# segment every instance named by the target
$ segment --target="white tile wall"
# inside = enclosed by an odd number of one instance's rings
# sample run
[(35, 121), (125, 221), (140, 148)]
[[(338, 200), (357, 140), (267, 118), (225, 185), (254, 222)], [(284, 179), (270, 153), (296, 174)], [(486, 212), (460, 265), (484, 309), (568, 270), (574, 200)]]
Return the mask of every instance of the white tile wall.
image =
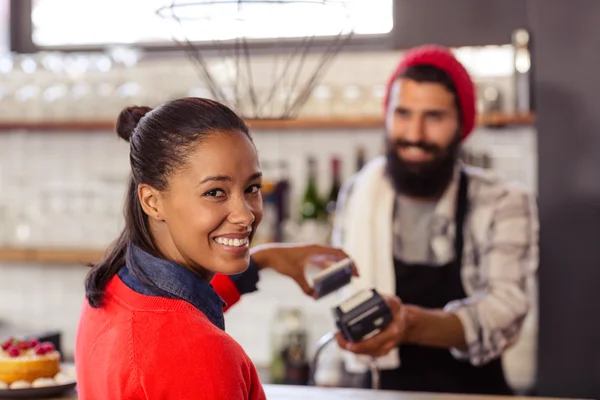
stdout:
[[(126, 179), (129, 171), (128, 158), (128, 145), (109, 132), (87, 133), (64, 133), (14, 132), (0, 135), (0, 184), (3, 189), (0, 193), (0, 244), (17, 246), (24, 245), (78, 247), (103, 247), (115, 236), (122, 226), (121, 211)], [(303, 191), (307, 173), (306, 160), (309, 155), (316, 156), (320, 178), (318, 184), (324, 196), (330, 184), (330, 157), (334, 154), (341, 158), (343, 179), (349, 177), (355, 170), (355, 151), (360, 146), (365, 147), (368, 159), (380, 155), (383, 148), (383, 130), (362, 129), (351, 131), (318, 130), (275, 132), (254, 132), (254, 139), (261, 159), (268, 165), (281, 160), (287, 160), (292, 186), (292, 210), (296, 210)], [(498, 130), (478, 129), (465, 145), (476, 151), (484, 150), (491, 154), (495, 168), (507, 178), (520, 181), (535, 190), (537, 178), (536, 141), (535, 134), (530, 127)], [(274, 171), (266, 171), (267, 176)]]
[(83, 266), (73, 265), (43, 265), (0, 262), (0, 322), (3, 328), (9, 329), (18, 332), (39, 332), (51, 330), (61, 331), (63, 336), (62, 345), (67, 358), (72, 357), (74, 347), (76, 330), (84, 295), (83, 281), (88, 268)]
[[(14, 132), (0, 135), (0, 245), (39, 245), (101, 247), (115, 236), (121, 225), (120, 209), (128, 167), (128, 147), (111, 133), (35, 133)], [(66, 355), (72, 355), (75, 334), (83, 293), (83, 280), (88, 268), (78, 266), (56, 265), (29, 265), (0, 262), (0, 319), (20, 329), (39, 330), (54, 328), (63, 330)], [(311, 344), (333, 327), (328, 299), (316, 303), (304, 297), (294, 283), (266, 271), (262, 277), (259, 292), (247, 296), (226, 315), (227, 329), (234, 338), (239, 341), (257, 364), (263, 365), (269, 362), (269, 325), (278, 306), (299, 306), (308, 318)], [(293, 190), (294, 208), (302, 192), (306, 174), (305, 161), (309, 154), (316, 155), (322, 178), (329, 177), (329, 158), (334, 152), (341, 157), (344, 178), (353, 173), (355, 148), (360, 145), (365, 147), (369, 158), (378, 155), (382, 147), (382, 133), (376, 130), (356, 130), (358, 131), (256, 132), (254, 136), (261, 160), (287, 159), (289, 163)], [(519, 180), (535, 190), (536, 174), (536, 135), (532, 128), (497, 130), (479, 129), (466, 144), (470, 147), (489, 151), (498, 170), (509, 178)], [(526, 340), (513, 358), (512, 376), (526, 383), (532, 374), (532, 342)], [(327, 179), (320, 179), (319, 185), (324, 194), (329, 184)], [(534, 323), (525, 335), (533, 337), (535, 333)]]
[[(0, 76), (0, 120), (101, 120), (114, 118), (123, 107), (132, 104), (154, 106), (168, 99), (189, 96), (210, 97), (206, 82), (201, 79), (193, 64), (185, 57), (144, 58), (131, 68), (115, 65), (108, 71), (101, 71), (94, 67), (95, 61), (85, 59), (86, 55), (80, 55), (83, 61), (77, 66), (90, 65), (79, 73), (71, 71), (52, 72), (40, 65), (35, 73), (26, 73), (17, 66), (11, 73)], [(319, 77), (318, 86), (327, 89), (312, 92), (298, 115), (316, 117), (347, 116), (381, 116), (382, 86), (402, 55), (402, 51), (379, 51), (375, 52), (342, 52), (337, 55)], [(266, 102), (262, 117), (280, 118), (286, 93), (291, 92), (296, 96), (305, 89), (310, 76), (319, 64), (323, 54), (315, 53), (307, 56), (290, 59), (280, 54), (273, 56), (262, 55), (251, 57), (252, 85), (260, 103)], [(464, 64), (478, 84), (496, 86), (501, 92), (501, 110), (508, 112), (514, 111), (513, 49), (510, 45), (458, 49), (457, 56)], [(207, 62), (217, 83), (223, 90), (248, 87), (244, 63), (236, 77), (235, 62), (218, 57), (207, 57)], [(242, 101), (232, 105), (243, 115), (254, 115), (255, 111), (248, 113), (248, 96), (240, 89)], [(275, 80), (284, 69), (284, 65), (289, 67), (285, 80)], [(278, 82), (273, 100), (268, 100), (274, 82)], [(66, 63), (77, 59), (68, 54)], [(293, 79), (299, 70), (298, 80)]]

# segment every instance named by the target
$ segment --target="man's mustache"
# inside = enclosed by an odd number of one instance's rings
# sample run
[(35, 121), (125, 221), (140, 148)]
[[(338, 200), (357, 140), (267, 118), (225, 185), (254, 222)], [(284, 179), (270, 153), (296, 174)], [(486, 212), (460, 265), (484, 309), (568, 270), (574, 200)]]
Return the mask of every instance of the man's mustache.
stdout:
[(439, 154), (443, 150), (436, 145), (422, 141), (414, 142), (401, 139), (397, 139), (391, 142), (394, 149), (401, 149), (409, 148), (413, 147), (421, 149), (427, 152)]

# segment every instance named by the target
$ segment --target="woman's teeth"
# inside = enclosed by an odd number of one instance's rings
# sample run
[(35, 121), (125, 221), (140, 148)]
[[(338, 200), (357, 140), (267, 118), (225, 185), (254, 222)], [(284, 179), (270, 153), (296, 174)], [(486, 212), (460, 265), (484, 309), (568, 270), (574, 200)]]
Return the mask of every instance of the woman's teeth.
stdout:
[(237, 239), (231, 239), (220, 237), (218, 237), (214, 239), (217, 243), (228, 246), (238, 247), (243, 246), (248, 244), (248, 238)]

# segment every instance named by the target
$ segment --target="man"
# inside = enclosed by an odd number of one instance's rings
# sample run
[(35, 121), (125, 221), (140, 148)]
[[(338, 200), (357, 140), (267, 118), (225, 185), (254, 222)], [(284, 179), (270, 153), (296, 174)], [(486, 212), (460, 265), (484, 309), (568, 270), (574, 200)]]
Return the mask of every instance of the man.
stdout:
[(345, 367), (350, 372), (365, 372), (367, 356), (378, 357), (382, 389), (462, 393), (510, 394), (511, 390), (505, 380), (501, 360), (502, 353), (517, 341), (521, 327), (531, 305), (530, 291), (538, 261), (538, 220), (535, 198), (516, 186), (507, 184), (489, 172), (461, 165), (458, 160), (460, 145), (474, 129), (476, 112), (474, 85), (465, 69), (449, 50), (438, 46), (423, 46), (407, 52), (389, 81), (386, 102), (386, 155), (367, 164), (341, 191), (333, 235), (334, 245), (340, 246), (355, 260), (361, 274), (353, 288), (374, 286), (382, 295), (397, 295), (389, 302), (395, 315), (392, 324), (380, 334), (359, 343), (349, 344), (338, 334), (338, 344), (351, 353), (345, 352)]

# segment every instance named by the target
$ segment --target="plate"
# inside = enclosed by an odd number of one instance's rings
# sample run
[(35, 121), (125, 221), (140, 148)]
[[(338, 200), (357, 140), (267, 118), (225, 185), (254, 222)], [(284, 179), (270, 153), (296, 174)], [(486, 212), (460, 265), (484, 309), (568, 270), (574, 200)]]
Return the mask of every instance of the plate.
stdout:
[[(31, 399), (36, 398), (38, 399), (43, 398), (53, 397), (61, 395), (75, 395), (76, 380), (73, 377), (73, 380), (68, 382), (51, 386), (35, 388), (11, 389), (0, 389), (0, 399), (8, 399), (27, 398)], [(74, 364), (70, 363), (61, 363), (61, 371), (69, 376), (74, 376)]]
[(35, 388), (13, 389), (0, 389), (0, 399), (33, 398), (41, 398), (61, 395), (73, 390), (76, 386), (76, 382), (72, 382), (70, 383), (57, 385), (45, 387)]

